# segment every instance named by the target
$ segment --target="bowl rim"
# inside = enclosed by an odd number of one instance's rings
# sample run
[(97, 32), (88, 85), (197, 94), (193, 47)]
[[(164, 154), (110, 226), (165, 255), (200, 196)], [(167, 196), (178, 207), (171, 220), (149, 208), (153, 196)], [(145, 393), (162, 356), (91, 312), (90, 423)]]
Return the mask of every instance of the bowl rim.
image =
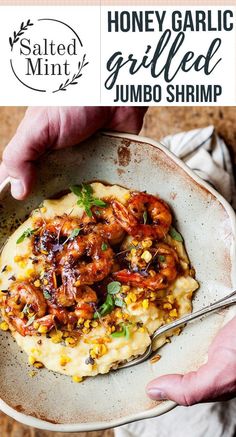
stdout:
[[(0, 411), (1, 411), (22, 424), (44, 430), (70, 433), (71, 432), (80, 432), (104, 430), (105, 429), (117, 427), (128, 423), (155, 417), (164, 414), (177, 406), (177, 403), (169, 400), (163, 401), (152, 408), (148, 410), (125, 416), (121, 418), (105, 422), (81, 423), (64, 424), (57, 423), (53, 423), (49, 421), (40, 419), (36, 417), (19, 412), (13, 408), (0, 398)], [(234, 245), (230, 252), (232, 261), (231, 275), (236, 281), (236, 267), (234, 268), (236, 256), (235, 251), (236, 247), (235, 243), (236, 239), (236, 216), (232, 207), (224, 197), (220, 194), (210, 185), (196, 174), (181, 160), (172, 153), (165, 145), (158, 141), (145, 136), (132, 134), (123, 132), (105, 131), (101, 131), (96, 135), (107, 136), (114, 138), (120, 138), (146, 144), (160, 150), (166, 155), (175, 163), (201, 187), (202, 187), (216, 198), (222, 205), (229, 217), (231, 225)], [(7, 177), (0, 185), (0, 194), (10, 182), (10, 177)], [(56, 153), (54, 150), (52, 153)]]

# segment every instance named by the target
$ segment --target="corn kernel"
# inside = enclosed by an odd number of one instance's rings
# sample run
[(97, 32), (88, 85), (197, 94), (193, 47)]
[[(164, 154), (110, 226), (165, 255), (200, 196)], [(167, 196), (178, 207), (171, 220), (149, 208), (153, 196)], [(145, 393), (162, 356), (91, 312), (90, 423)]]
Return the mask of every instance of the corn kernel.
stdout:
[(55, 331), (50, 334), (51, 340), (54, 344), (60, 343), (62, 340), (63, 333), (60, 331), (55, 332)]
[(17, 262), (22, 261), (22, 256), (18, 255), (17, 254), (14, 258), (14, 262), (19, 263)]
[(100, 345), (100, 355), (102, 356), (106, 354), (108, 350), (106, 345), (105, 344), (101, 344), (103, 345)]
[(130, 291), (130, 286), (124, 285), (121, 286), (121, 291), (122, 293), (126, 293)]
[(141, 258), (147, 263), (149, 263), (150, 262), (152, 258), (152, 254), (147, 250), (146, 250), (142, 253)]
[(142, 243), (142, 247), (144, 248), (148, 248), (152, 246), (152, 241), (150, 240), (143, 240)]
[(35, 368), (40, 369), (38, 368), (43, 368), (44, 367), (43, 363), (39, 362), (35, 362), (33, 365)]
[(48, 332), (48, 328), (46, 326), (42, 325), (40, 325), (38, 329), (38, 332), (42, 334), (46, 334)]
[(34, 286), (38, 288), (39, 286), (40, 288), (40, 284), (41, 285), (39, 280), (35, 280), (37, 281), (34, 281)]
[(81, 285), (81, 281), (79, 280), (77, 280), (74, 284), (75, 287), (79, 287)]
[(130, 197), (130, 193), (126, 193), (124, 196), (124, 197), (127, 201)]
[(156, 276), (156, 272), (153, 270), (149, 270), (149, 274), (151, 277), (155, 277)]
[(163, 306), (164, 309), (172, 309), (172, 305), (169, 303), (165, 303)]
[(167, 295), (167, 299), (169, 303), (173, 304), (175, 299), (173, 295), (169, 295), (168, 297)]
[(44, 279), (43, 283), (44, 285), (48, 285), (48, 280), (46, 279)]
[(96, 357), (96, 355), (94, 351), (92, 350), (91, 349), (90, 354), (91, 358), (95, 359)]
[(80, 325), (84, 323), (84, 319), (83, 318), (79, 318), (78, 320), (78, 324), (80, 324)]
[(118, 310), (116, 313), (117, 318), (122, 318), (122, 314), (121, 310)]
[(34, 322), (33, 325), (34, 329), (38, 329), (39, 327), (39, 323), (38, 322)]
[(148, 299), (144, 299), (142, 302), (142, 305), (144, 309), (148, 309), (149, 305), (149, 300)]
[(138, 331), (142, 333), (146, 332), (145, 331), (145, 328), (144, 327), (140, 327), (139, 329), (138, 327)]
[(115, 332), (116, 331), (116, 327), (113, 325), (111, 328), (111, 332)]
[(19, 315), (20, 319), (24, 319), (25, 315), (23, 312), (19, 312), (21, 313)]
[(135, 293), (131, 292), (132, 293), (128, 293), (130, 294), (128, 295), (131, 301), (132, 302), (136, 302), (137, 301), (137, 297)]
[(173, 309), (169, 312), (169, 316), (172, 317), (177, 317), (177, 310), (176, 309)]
[(41, 209), (42, 214), (43, 213), (46, 213), (47, 209), (44, 205)]
[(73, 382), (78, 383), (82, 382), (83, 380), (83, 378), (75, 375), (72, 377)]
[(44, 250), (41, 250), (41, 253), (47, 255), (48, 255), (48, 251)]
[(65, 355), (62, 355), (60, 359), (60, 365), (63, 366), (64, 366), (70, 362), (71, 362), (71, 358)]
[(24, 269), (26, 266), (26, 262), (24, 261), (19, 261), (18, 263), (20, 268)]
[(35, 357), (31, 355), (28, 357), (28, 361), (30, 365), (33, 365), (36, 361)]
[(7, 322), (5, 321), (4, 321), (0, 323), (0, 329), (3, 331), (7, 331), (9, 328), (9, 326)]
[(132, 240), (132, 245), (137, 246), (139, 243), (137, 240)]
[(98, 322), (94, 321), (92, 321), (91, 324), (92, 327), (94, 328), (98, 326)]
[(90, 320), (86, 320), (84, 323), (84, 327), (89, 328), (90, 326), (90, 322), (91, 324)]
[(34, 274), (34, 270), (32, 269), (27, 269), (25, 273), (26, 277), (29, 278)]
[(76, 340), (72, 337), (67, 337), (65, 341), (66, 345), (69, 346), (75, 346), (76, 344)]
[(124, 299), (125, 303), (128, 305), (132, 303), (129, 295), (127, 295)]

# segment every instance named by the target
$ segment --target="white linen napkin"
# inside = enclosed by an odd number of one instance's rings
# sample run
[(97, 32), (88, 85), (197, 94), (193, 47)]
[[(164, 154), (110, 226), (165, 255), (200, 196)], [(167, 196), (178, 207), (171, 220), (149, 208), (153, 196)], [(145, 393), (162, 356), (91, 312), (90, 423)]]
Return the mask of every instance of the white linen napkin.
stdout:
[[(186, 436), (197, 437), (234, 437), (236, 434), (236, 399), (230, 401), (195, 405), (191, 407), (178, 407), (162, 416), (153, 419), (149, 419), (128, 424), (115, 429), (115, 437), (182, 437)], [(213, 126), (209, 126), (205, 128), (188, 131), (165, 137), (161, 141), (168, 149), (181, 159), (196, 173), (203, 179), (209, 183), (219, 192), (236, 208), (236, 192), (232, 166), (229, 152), (224, 142), (216, 133)]]

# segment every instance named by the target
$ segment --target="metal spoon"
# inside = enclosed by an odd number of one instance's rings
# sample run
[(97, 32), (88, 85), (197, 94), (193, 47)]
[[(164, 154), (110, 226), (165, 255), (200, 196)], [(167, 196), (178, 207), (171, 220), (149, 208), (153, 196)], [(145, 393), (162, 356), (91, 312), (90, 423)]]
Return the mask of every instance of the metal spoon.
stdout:
[(173, 329), (179, 327), (188, 323), (194, 320), (218, 310), (223, 309), (232, 305), (236, 303), (236, 289), (229, 294), (223, 298), (197, 311), (187, 315), (168, 324), (162, 326), (155, 331), (151, 337), (151, 343), (148, 347), (145, 353), (134, 359), (128, 362), (119, 364), (119, 365), (116, 369), (132, 367), (145, 361), (150, 357), (153, 352), (153, 344), (156, 339), (160, 336)]

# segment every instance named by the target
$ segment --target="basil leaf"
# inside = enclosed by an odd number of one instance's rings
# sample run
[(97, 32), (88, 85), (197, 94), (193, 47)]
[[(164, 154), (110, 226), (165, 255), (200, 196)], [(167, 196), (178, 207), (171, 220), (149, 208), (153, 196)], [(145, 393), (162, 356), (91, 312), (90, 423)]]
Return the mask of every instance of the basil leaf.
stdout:
[(124, 301), (123, 300), (119, 298), (115, 298), (114, 302), (115, 304), (115, 306), (120, 307), (124, 307), (125, 305)]
[(116, 338), (120, 337), (124, 337), (128, 340), (130, 337), (130, 329), (128, 325), (123, 324), (122, 326), (122, 330), (121, 331), (117, 331), (111, 334), (111, 337)]
[(91, 186), (92, 185), (82, 184), (77, 186), (75, 185), (70, 187), (70, 190), (78, 197), (77, 204), (85, 209), (86, 214), (90, 217), (92, 217), (92, 213), (91, 208), (93, 206), (105, 207), (106, 203), (102, 200), (94, 197), (93, 194), (93, 190)]
[(107, 244), (103, 242), (101, 246), (101, 250), (104, 251), (106, 251), (108, 247), (108, 245)]
[(99, 319), (97, 318), (102, 317), (110, 313), (114, 308), (114, 300), (112, 296), (108, 295), (107, 296), (105, 301), (101, 306), (94, 314), (94, 319)]
[(118, 293), (119, 292), (121, 287), (121, 283), (117, 281), (112, 281), (114, 282), (109, 283), (107, 287), (107, 291), (109, 295), (110, 294), (113, 295)]
[(158, 260), (161, 262), (165, 262), (166, 259), (164, 255), (158, 255)]
[(18, 239), (16, 242), (16, 244), (19, 244), (25, 240), (25, 239), (30, 237), (36, 233), (40, 228), (33, 229), (27, 228), (23, 233)]
[(95, 206), (102, 207), (106, 207), (107, 205), (105, 202), (100, 199), (94, 198), (93, 197), (92, 204)]
[(69, 238), (72, 239), (73, 239), (78, 236), (81, 230), (80, 228), (75, 228), (71, 233)]
[(35, 319), (35, 315), (34, 315), (31, 317), (30, 318), (25, 325), (25, 327), (27, 327), (31, 325), (34, 321)]
[(171, 226), (169, 232), (170, 236), (175, 240), (181, 242), (183, 242), (184, 241), (182, 236), (175, 228)]
[(82, 185), (75, 185), (70, 187), (69, 187), (72, 192), (77, 196), (81, 196), (82, 189)]

